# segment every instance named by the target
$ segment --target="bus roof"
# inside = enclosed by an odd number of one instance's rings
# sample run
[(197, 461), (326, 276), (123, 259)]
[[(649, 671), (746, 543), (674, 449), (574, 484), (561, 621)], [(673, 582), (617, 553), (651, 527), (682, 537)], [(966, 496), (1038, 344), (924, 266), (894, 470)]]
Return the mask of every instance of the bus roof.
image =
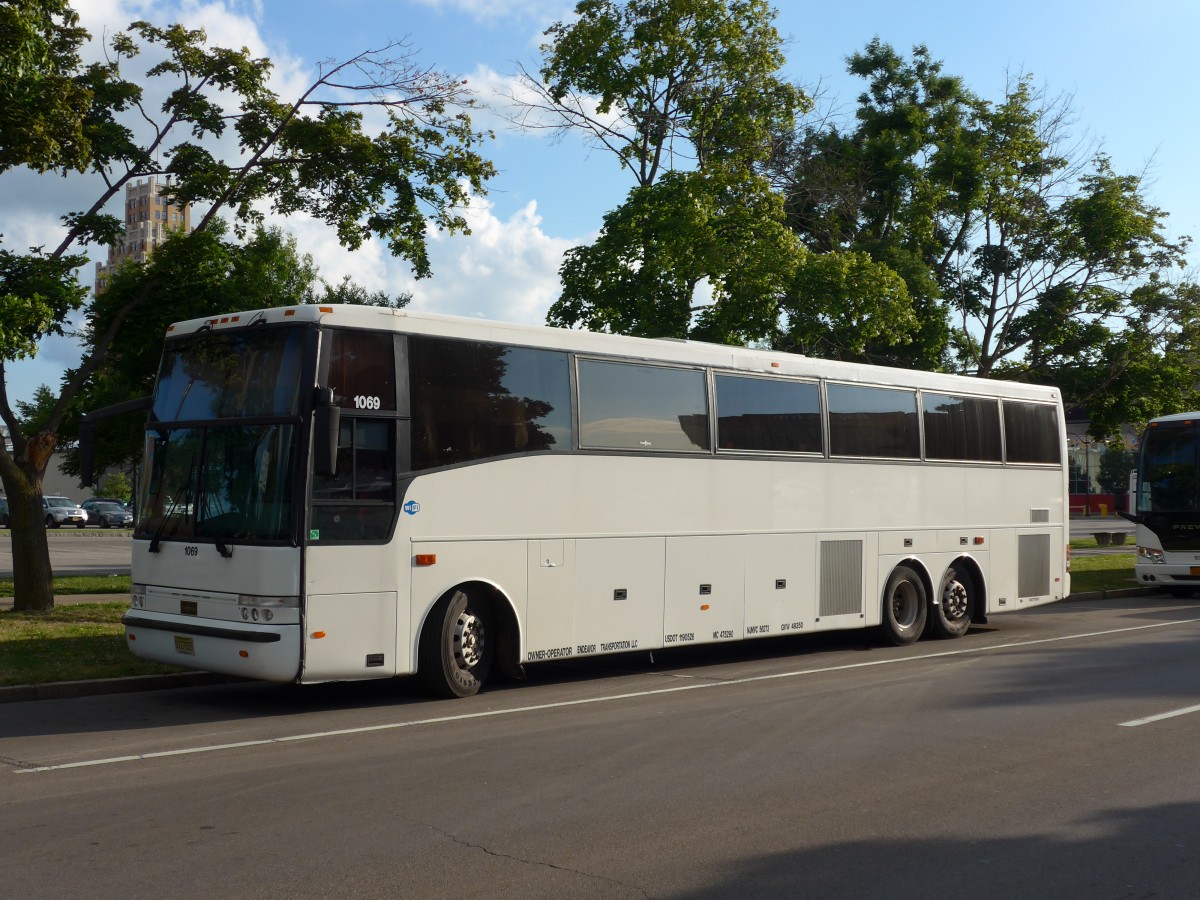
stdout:
[(217, 332), (260, 324), (319, 323), (326, 326), (373, 329), (568, 351), (599, 356), (616, 356), (643, 361), (708, 366), (745, 372), (846, 381), (1051, 401), (1060, 401), (1060, 392), (1054, 387), (816, 358), (766, 349), (757, 349), (670, 338), (646, 338), (528, 324), (511, 323), (393, 308), (349, 305), (302, 305), (226, 314), (183, 321), (169, 327), (168, 338), (185, 336), (207, 327)]

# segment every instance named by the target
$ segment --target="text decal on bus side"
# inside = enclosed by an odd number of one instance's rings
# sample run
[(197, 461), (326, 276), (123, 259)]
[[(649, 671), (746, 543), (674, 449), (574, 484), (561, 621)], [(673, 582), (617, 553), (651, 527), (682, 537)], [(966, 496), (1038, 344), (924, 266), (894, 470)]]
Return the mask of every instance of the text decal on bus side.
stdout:
[(410, 500), (405, 503), (402, 508), (407, 515), (416, 515), (420, 510), (420, 504), (414, 500)]

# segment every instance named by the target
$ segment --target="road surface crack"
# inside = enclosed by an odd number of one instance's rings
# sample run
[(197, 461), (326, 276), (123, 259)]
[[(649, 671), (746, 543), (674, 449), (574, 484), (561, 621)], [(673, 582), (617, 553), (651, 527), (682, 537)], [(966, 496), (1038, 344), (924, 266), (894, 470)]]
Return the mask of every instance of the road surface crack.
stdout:
[(518, 863), (550, 869), (586, 878), (604, 882), (633, 890), (643, 897), (651, 900), (651, 895), (640, 886), (544, 861), (532, 860), (496, 851), (484, 846), (470, 842), (434, 825), (426, 825), (429, 829), (452, 841), (462, 847), (477, 850), (495, 858), (513, 861)]

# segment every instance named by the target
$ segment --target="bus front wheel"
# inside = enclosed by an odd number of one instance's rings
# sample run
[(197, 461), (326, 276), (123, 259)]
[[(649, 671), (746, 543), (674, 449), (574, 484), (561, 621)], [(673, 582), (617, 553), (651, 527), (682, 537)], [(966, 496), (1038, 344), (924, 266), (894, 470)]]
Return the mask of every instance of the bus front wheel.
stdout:
[(965, 634), (969, 628), (974, 604), (974, 596), (973, 583), (970, 576), (956, 568), (951, 568), (944, 577), (938, 602), (930, 606), (930, 626), (933, 633), (939, 637), (947, 639), (957, 638)]
[(905, 645), (913, 643), (921, 636), (927, 622), (927, 593), (923, 583), (917, 572), (907, 566), (902, 565), (896, 567), (891, 574), (884, 591), (882, 614), (882, 631), (887, 640), (896, 645)]
[(446, 697), (467, 697), (477, 693), (488, 677), (495, 655), (495, 631), (490, 609), (463, 590), (453, 590), (434, 605), (424, 629), (418, 649), (418, 674), (425, 688), (436, 695)]

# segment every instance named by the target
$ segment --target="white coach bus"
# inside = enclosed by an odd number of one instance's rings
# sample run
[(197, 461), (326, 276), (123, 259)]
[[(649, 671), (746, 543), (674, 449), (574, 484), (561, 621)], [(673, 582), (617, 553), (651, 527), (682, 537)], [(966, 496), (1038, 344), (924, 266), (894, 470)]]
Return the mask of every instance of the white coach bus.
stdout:
[(184, 322), (170, 328), (149, 417), (133, 554), (133, 604), (124, 619), (129, 648), (144, 658), (250, 678), (303, 683), (417, 674), (428, 689), (445, 696), (471, 696), (495, 669), (515, 672), (537, 661), (871, 626), (899, 645), (928, 634), (953, 639), (989, 615), (1061, 600), (1069, 591), (1064, 419), (1059, 391), (1051, 388), (817, 360), (769, 351), (484, 322), (378, 308), (302, 306)]
[(1200, 415), (1199, 411), (1158, 417), (1149, 422), (1140, 442), (1139, 463), (1136, 476), (1134, 513), (1125, 516), (1136, 523), (1137, 558), (1135, 572), (1138, 582), (1148, 586), (1161, 587), (1177, 597), (1193, 596), (1200, 585)]

